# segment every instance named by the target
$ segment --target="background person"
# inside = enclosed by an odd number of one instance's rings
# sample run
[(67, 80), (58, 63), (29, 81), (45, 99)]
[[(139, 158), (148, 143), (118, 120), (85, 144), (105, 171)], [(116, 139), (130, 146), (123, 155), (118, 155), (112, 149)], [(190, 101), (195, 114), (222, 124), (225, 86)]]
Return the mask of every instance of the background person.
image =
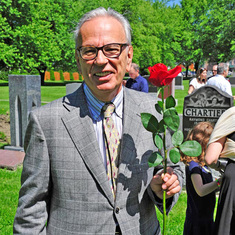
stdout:
[(213, 65), (212, 70), (213, 75), (214, 77), (217, 73), (218, 65)]
[[(133, 49), (131, 45), (130, 27), (129, 23), (122, 15), (111, 9), (98, 8), (84, 15), (80, 21), (75, 33), (76, 39), (76, 58), (78, 69), (84, 78), (84, 83), (77, 91), (31, 112), (25, 139), (25, 156), (22, 177), (22, 185), (19, 197), (19, 203), (14, 222), (14, 234), (54, 234), (58, 235), (71, 234), (129, 234), (160, 234), (160, 226), (156, 216), (155, 205), (162, 211), (162, 204), (163, 190), (166, 190), (168, 212), (177, 201), (182, 183), (182, 171), (178, 165), (169, 164), (168, 172), (162, 177), (162, 165), (154, 169), (148, 167), (148, 159), (155, 148), (152, 138), (152, 133), (146, 131), (141, 122), (140, 113), (145, 112), (153, 113), (160, 118), (155, 109), (156, 100), (149, 94), (133, 91), (122, 86), (123, 76), (130, 70), (133, 54)], [(115, 147), (109, 150), (109, 137), (106, 133), (108, 129)], [(167, 146), (171, 147), (171, 138), (168, 133), (166, 140)], [(114, 112), (109, 111), (107, 115), (105, 109), (107, 107), (114, 108)], [(108, 122), (112, 129), (108, 128)]]
[(188, 94), (191, 94), (194, 90), (199, 88), (203, 86), (207, 83), (207, 72), (206, 68), (201, 68), (197, 70), (196, 78), (194, 78), (190, 81), (189, 85)]
[(201, 144), (202, 148), (202, 154), (198, 157), (190, 157), (182, 155), (181, 159), (186, 165), (186, 180), (187, 202), (186, 216), (184, 226), (184, 235), (213, 235), (213, 229), (214, 223), (213, 216), (215, 205), (215, 191), (219, 189), (218, 183), (220, 186), (221, 178), (214, 182), (210, 169), (205, 165), (204, 157), (208, 141), (212, 132), (213, 128), (212, 124), (208, 122), (200, 122), (190, 131), (186, 139), (187, 140), (196, 140)]
[(129, 71), (129, 76), (131, 77), (127, 80), (126, 85), (127, 88), (130, 88), (135, 90), (144, 92), (148, 92), (149, 88), (147, 80), (140, 75), (139, 72), (139, 66), (136, 64), (134, 63), (133, 62)]
[[(235, 216), (234, 212), (235, 204), (235, 147), (235, 106), (227, 110), (221, 115), (216, 124), (209, 141), (208, 146), (205, 157), (205, 160), (208, 165), (216, 170), (220, 171), (225, 169), (224, 173), (224, 176), (222, 180), (221, 187), (216, 216), (215, 224), (215, 228), (214, 235), (228, 235), (235, 234)], [(225, 159), (223, 158), (229, 159), (226, 168), (224, 166), (219, 159)]]
[(209, 79), (207, 83), (207, 85), (212, 85), (217, 87), (221, 90), (225, 92), (231, 96), (235, 99), (235, 96), (232, 95), (232, 91), (230, 82), (226, 79), (227, 75), (228, 75), (229, 67), (227, 64), (222, 64), (224, 65), (219, 65), (217, 69), (217, 74)]

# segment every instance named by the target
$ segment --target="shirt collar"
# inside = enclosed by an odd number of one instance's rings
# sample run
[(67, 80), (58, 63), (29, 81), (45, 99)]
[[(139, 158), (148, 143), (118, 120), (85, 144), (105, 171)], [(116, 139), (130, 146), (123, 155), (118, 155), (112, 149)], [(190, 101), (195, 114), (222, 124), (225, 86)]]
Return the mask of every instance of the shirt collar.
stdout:
[[(94, 96), (88, 86), (84, 82), (84, 91), (88, 105), (89, 110), (94, 121), (99, 121), (101, 118), (101, 110), (105, 103), (106, 102), (101, 101)], [(123, 100), (123, 88), (121, 88), (121, 90), (117, 95), (111, 102), (115, 105), (115, 111), (116, 115), (122, 118)]]

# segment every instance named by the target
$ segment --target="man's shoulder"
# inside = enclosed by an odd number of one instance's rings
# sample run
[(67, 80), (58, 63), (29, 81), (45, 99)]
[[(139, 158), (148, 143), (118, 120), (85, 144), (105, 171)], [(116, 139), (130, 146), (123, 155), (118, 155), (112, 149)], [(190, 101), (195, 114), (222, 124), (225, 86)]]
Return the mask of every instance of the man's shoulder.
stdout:
[(213, 82), (218, 82), (219, 81), (219, 77), (217, 76), (213, 76), (209, 78), (207, 82), (208, 85)]

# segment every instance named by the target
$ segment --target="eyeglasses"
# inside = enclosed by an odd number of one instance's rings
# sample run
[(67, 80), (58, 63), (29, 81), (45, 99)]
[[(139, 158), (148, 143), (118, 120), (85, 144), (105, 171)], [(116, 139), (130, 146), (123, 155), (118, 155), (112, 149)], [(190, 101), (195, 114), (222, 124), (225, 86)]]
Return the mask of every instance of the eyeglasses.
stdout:
[(125, 43), (109, 43), (111, 44), (107, 44), (101, 47), (89, 46), (82, 46), (77, 49), (79, 52), (83, 60), (92, 60), (96, 58), (98, 54), (98, 51), (101, 50), (106, 57), (111, 58), (118, 58), (122, 52), (125, 47), (129, 45)]

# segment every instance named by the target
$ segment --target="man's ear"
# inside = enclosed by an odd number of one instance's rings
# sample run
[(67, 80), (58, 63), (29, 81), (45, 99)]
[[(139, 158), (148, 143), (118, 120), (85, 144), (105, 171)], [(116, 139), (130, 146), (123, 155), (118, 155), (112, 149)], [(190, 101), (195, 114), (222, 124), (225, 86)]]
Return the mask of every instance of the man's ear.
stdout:
[(133, 55), (133, 48), (130, 44), (129, 49), (127, 56), (128, 57), (127, 60), (126, 72), (130, 72), (129, 71), (131, 67)]
[(81, 75), (82, 70), (81, 72), (81, 65), (80, 65), (78, 52), (79, 51), (75, 50), (75, 57), (77, 65), (78, 71)]

